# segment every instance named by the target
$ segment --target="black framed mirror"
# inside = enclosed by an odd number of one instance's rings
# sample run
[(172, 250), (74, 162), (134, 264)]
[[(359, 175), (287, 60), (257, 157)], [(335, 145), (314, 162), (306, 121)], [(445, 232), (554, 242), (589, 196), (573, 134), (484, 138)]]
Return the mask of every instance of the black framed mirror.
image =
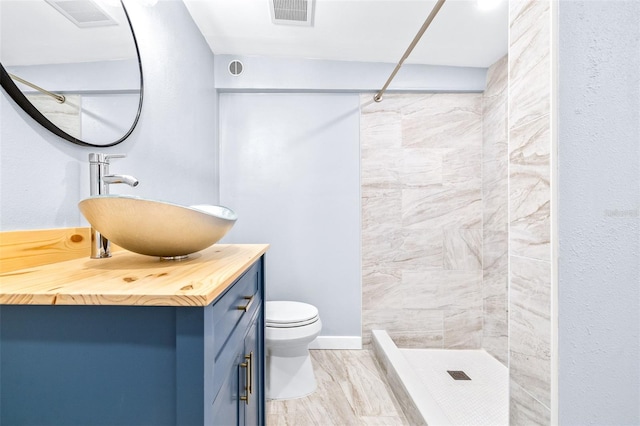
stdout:
[(122, 0), (0, 0), (0, 37), (2, 44), (0, 51), (0, 83), (9, 96), (33, 119), (58, 136), (77, 145), (96, 147), (109, 147), (124, 141), (135, 128), (141, 112), (143, 97), (143, 81), (142, 66), (137, 41), (128, 13)]

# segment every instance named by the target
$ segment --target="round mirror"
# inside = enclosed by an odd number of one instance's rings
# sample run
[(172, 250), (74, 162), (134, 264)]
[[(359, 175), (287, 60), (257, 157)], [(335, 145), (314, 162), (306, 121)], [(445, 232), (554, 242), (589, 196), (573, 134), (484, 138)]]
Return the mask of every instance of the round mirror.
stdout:
[(100, 147), (112, 146), (121, 142), (132, 132), (138, 120), (143, 99), (142, 71), (137, 42), (126, 10), (121, 0), (0, 0), (0, 38), (2, 42), (0, 53), (1, 85), (14, 101), (39, 123), (57, 135), (78, 145)]

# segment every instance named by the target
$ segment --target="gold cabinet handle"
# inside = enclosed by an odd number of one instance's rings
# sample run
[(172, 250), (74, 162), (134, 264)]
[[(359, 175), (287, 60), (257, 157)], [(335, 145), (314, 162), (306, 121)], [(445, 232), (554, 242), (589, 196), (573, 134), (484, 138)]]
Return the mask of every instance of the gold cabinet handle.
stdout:
[[(245, 368), (245, 389), (246, 393), (244, 396), (240, 396), (240, 400), (245, 401), (246, 405), (249, 405), (250, 401), (250, 389), (249, 391), (250, 385), (250, 372), (249, 363), (245, 362), (240, 364), (240, 367)], [(247, 358), (246, 355), (245, 358)]]
[(248, 311), (253, 303), (254, 299), (254, 296), (244, 296), (244, 300), (248, 300), (247, 304), (243, 306), (237, 306), (237, 309), (246, 312)]
[(249, 374), (248, 389), (248, 393), (250, 394), (254, 393), (252, 392), (253, 384), (253, 350), (249, 355), (245, 355), (245, 359), (249, 365), (248, 368)]

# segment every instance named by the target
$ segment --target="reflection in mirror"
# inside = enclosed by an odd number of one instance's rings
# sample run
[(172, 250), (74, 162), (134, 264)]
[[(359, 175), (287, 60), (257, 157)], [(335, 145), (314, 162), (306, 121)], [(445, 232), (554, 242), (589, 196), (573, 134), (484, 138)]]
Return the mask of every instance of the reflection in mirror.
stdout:
[[(0, 37), (2, 44), (0, 55), (2, 86), (17, 103), (35, 119), (54, 133), (76, 144), (107, 147), (117, 144), (129, 135), (137, 122), (142, 104), (142, 71), (135, 36), (123, 3), (117, 0), (0, 0)], [(47, 92), (65, 97), (62, 103)]]

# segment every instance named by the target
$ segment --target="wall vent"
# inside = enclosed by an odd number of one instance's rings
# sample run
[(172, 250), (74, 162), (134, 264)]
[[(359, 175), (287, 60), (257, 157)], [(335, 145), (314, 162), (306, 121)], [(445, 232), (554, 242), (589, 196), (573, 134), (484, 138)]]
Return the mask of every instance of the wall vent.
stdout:
[(59, 12), (76, 25), (81, 28), (118, 25), (119, 24), (97, 4), (91, 0), (45, 0)]
[(315, 0), (269, 0), (272, 22), (275, 24), (295, 25), (304, 26), (312, 26), (312, 19)]
[(234, 60), (229, 63), (229, 67), (228, 68), (231, 75), (236, 76), (241, 74), (242, 73), (244, 68), (242, 63), (238, 60)]

